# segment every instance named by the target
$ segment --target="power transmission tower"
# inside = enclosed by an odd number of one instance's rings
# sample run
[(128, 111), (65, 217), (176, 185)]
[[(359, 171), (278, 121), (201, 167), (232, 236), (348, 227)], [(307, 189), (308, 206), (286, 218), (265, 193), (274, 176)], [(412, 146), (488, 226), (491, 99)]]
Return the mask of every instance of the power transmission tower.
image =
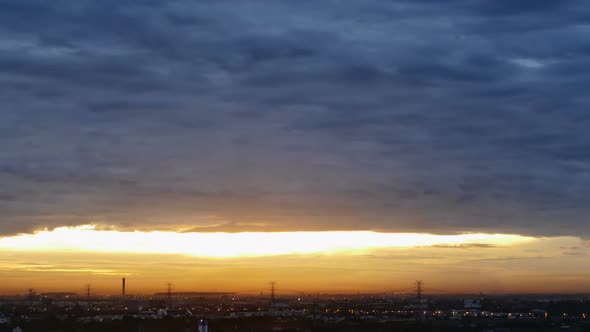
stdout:
[(28, 296), (29, 304), (32, 305), (34, 300), (35, 294), (36, 294), (34, 289), (33, 288), (29, 288), (28, 291)]
[(172, 288), (173, 284), (169, 282), (167, 284), (167, 297), (168, 307), (171, 308), (172, 298)]
[(422, 291), (423, 281), (421, 280), (416, 280), (416, 284), (415, 282), (416, 288), (417, 300), (420, 301), (421, 301), (422, 297)]
[(90, 300), (91, 294), (91, 284), (87, 284), (86, 287), (86, 296), (87, 304), (86, 302), (87, 310), (90, 311), (91, 309), (91, 304)]
[(274, 281), (270, 281), (270, 287), (271, 295), (270, 304), (271, 306), (275, 304), (275, 288), (276, 282)]

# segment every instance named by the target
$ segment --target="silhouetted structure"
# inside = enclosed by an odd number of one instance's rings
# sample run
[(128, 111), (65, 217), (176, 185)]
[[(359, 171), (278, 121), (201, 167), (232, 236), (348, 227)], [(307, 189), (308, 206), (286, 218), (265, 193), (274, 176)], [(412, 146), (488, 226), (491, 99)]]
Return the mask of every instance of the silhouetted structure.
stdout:
[(28, 291), (28, 298), (29, 304), (33, 304), (35, 297), (36, 293), (33, 288), (29, 288)]
[(167, 307), (171, 308), (172, 304), (172, 283), (168, 282), (167, 285)]
[(122, 296), (121, 294), (122, 303), (123, 307), (125, 307), (126, 301), (126, 279), (124, 278), (122, 278)]
[(416, 288), (417, 300), (420, 301), (421, 301), (422, 297), (422, 289), (423, 281), (421, 280), (416, 280)]
[(275, 296), (275, 287), (276, 283), (275, 281), (271, 281), (270, 283), (271, 289), (271, 295), (270, 304), (271, 306), (275, 304), (276, 301)]

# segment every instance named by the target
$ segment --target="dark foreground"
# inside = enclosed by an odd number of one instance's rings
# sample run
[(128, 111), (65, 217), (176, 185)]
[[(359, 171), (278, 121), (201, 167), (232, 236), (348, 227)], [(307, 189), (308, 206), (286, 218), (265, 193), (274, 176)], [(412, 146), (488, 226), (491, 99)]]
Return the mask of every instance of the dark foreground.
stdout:
[[(308, 320), (298, 320), (285, 322), (268, 317), (224, 319), (209, 320), (209, 332), (274, 332), (278, 331), (325, 332), (335, 331), (350, 332), (411, 331), (441, 331), (505, 332), (526, 331), (536, 332), (551, 331), (590, 331), (590, 322), (575, 322), (544, 320), (483, 320), (471, 321), (467, 320), (453, 321), (439, 321), (435, 320), (423, 321), (372, 322), (352, 320), (345, 320), (338, 322), (320, 322)], [(184, 332), (197, 332), (197, 319), (172, 318), (168, 317), (160, 320), (142, 320), (129, 317), (122, 318), (124, 319), (105, 322), (81, 322), (74, 320), (67, 320), (49, 319), (9, 324), (0, 326), (0, 331), (12, 331), (17, 325), (25, 332), (62, 332), (93, 331), (132, 332), (171, 332), (175, 331)]]

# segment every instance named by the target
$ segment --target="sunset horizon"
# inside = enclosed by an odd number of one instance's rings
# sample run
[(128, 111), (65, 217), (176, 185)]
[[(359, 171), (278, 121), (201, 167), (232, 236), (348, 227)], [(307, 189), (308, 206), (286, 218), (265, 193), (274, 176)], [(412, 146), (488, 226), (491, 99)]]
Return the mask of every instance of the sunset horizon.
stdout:
[(0, 332), (198, 332), (427, 332), (590, 331), (590, 84), (590, 3), (583, 0), (253, 0), (54, 0), (0, 0)]
[[(448, 235), (417, 233), (389, 233), (368, 231), (262, 232), (185, 232), (163, 231), (119, 231), (95, 225), (73, 226), (0, 238), (0, 248), (5, 258), (0, 266), (5, 275), (0, 293), (23, 293), (23, 279), (27, 280), (26, 287), (34, 287), (39, 293), (62, 291), (83, 292), (84, 286), (91, 283), (96, 294), (118, 294), (118, 278), (125, 277), (130, 281), (129, 293), (149, 294), (163, 291), (165, 282), (173, 282), (177, 291), (229, 291), (243, 293), (265, 292), (267, 280), (279, 280), (287, 295), (296, 291), (331, 293), (394, 293), (399, 290), (412, 288), (412, 283), (418, 279), (426, 280), (425, 292), (436, 294), (518, 294), (585, 293), (588, 284), (587, 269), (579, 270), (584, 261), (584, 240), (577, 239), (579, 246), (567, 247), (576, 241), (575, 237), (537, 237), (508, 234), (467, 233)], [(574, 270), (579, 275), (566, 276), (552, 272)], [(43, 264), (30, 262), (41, 259)], [(13, 277), (6, 276), (8, 270)]]

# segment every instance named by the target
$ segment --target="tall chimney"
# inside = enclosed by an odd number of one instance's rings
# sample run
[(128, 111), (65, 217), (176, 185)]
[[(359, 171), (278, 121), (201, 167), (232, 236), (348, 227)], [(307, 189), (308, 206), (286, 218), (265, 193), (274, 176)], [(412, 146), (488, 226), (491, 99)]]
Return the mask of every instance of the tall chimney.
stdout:
[(125, 282), (126, 282), (125, 278), (122, 278), (122, 297), (123, 305), (125, 305), (125, 293), (126, 289), (125, 289), (126, 287)]

